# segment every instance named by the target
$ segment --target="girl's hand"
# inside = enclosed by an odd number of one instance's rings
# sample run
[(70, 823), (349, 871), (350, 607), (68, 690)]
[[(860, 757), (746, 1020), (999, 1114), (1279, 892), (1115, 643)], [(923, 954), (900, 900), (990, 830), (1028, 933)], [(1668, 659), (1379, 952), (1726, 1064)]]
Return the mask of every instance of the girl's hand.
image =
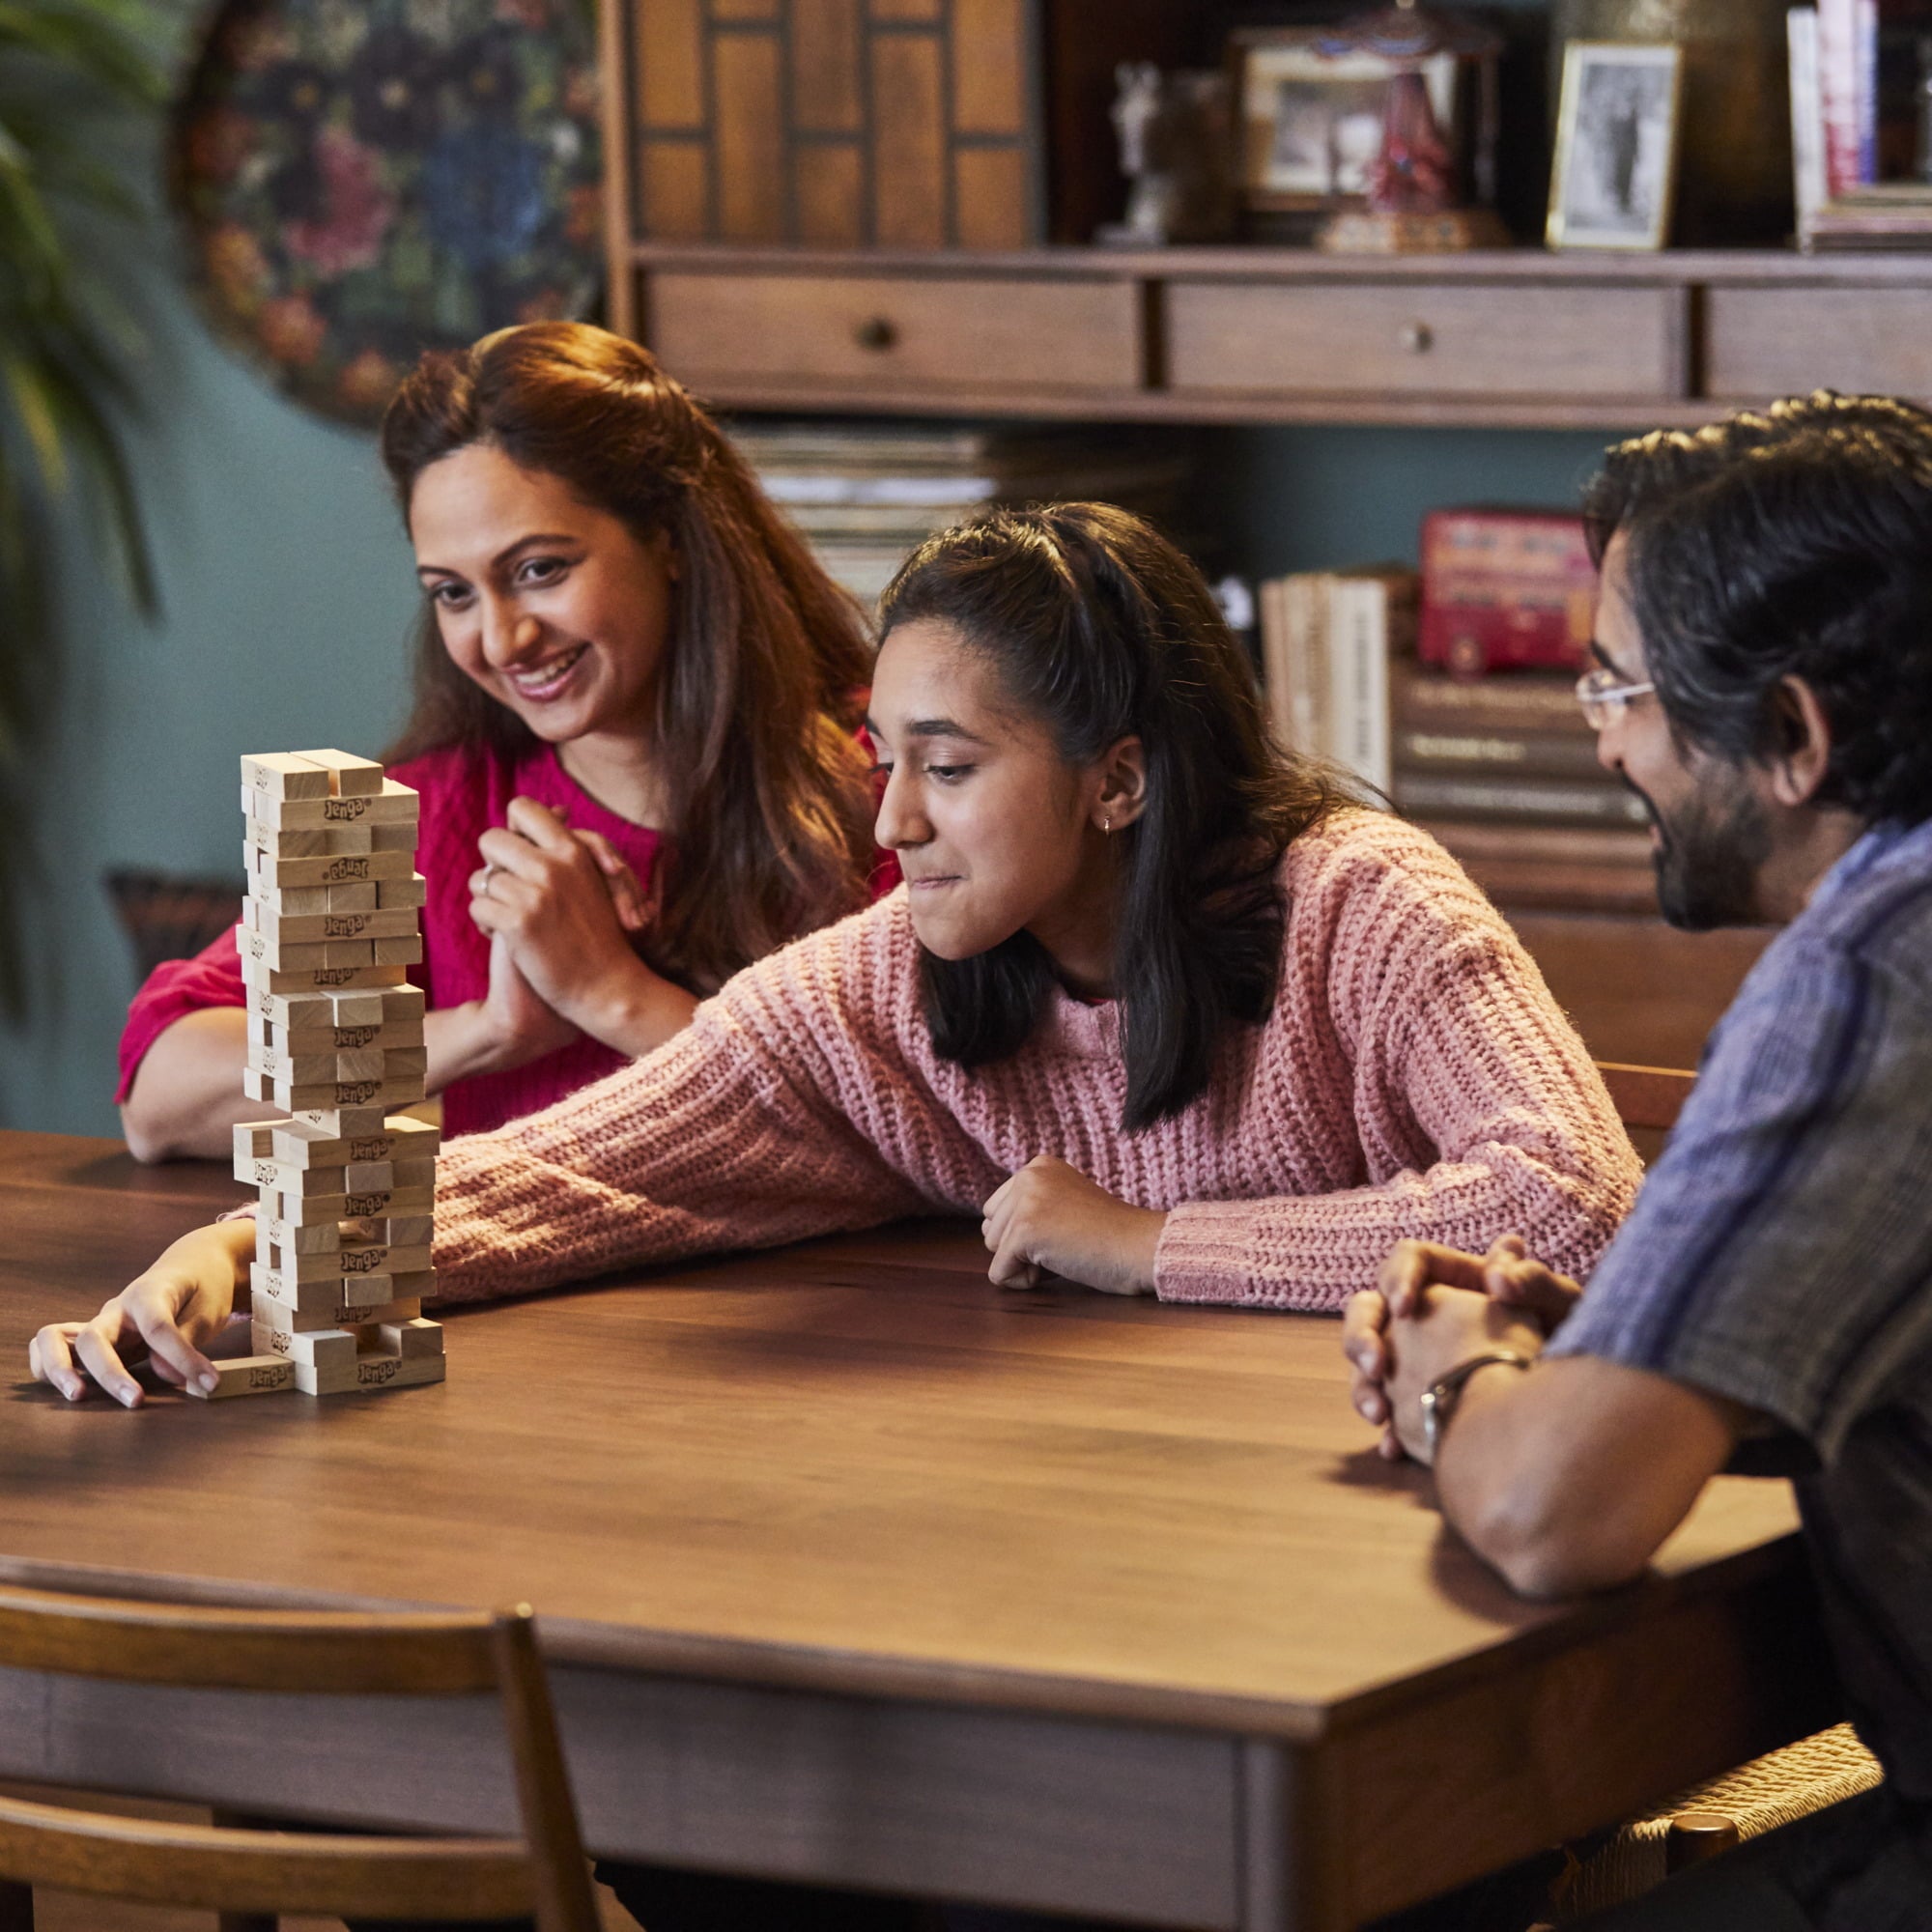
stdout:
[(240, 1220), (195, 1230), (171, 1245), (147, 1271), (107, 1301), (92, 1321), (53, 1323), (42, 1328), (29, 1346), (30, 1371), (72, 1402), (83, 1398), (90, 1378), (127, 1407), (140, 1406), (143, 1392), (127, 1365), (147, 1356), (158, 1377), (176, 1386), (215, 1387), (215, 1372), (199, 1346), (228, 1326), (236, 1289), (256, 1249), (255, 1222)]
[(995, 1286), (1031, 1289), (1048, 1272), (1115, 1294), (1151, 1294), (1154, 1291), (1154, 1256), (1166, 1216), (1159, 1210), (1137, 1208), (1105, 1192), (1088, 1178), (1055, 1156), (1037, 1156), (990, 1195), (982, 1209), (982, 1237), (994, 1257), (988, 1272)]
[(471, 879), (470, 916), (481, 930), (507, 944), (516, 967), (532, 991), (557, 1015), (603, 1038), (608, 1015), (633, 997), (638, 975), (645, 970), (627, 938), (644, 923), (643, 896), (633, 874), (602, 838), (574, 833), (537, 802), (520, 797), (510, 802), (506, 827), (487, 830), (478, 842), (485, 865)]

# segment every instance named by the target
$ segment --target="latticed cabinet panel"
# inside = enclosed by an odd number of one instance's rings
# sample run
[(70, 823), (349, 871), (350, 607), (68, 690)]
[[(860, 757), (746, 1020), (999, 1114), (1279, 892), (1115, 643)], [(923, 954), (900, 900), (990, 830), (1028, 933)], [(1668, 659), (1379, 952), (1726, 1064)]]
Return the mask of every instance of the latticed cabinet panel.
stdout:
[(1014, 248), (1053, 240), (1086, 242), (1122, 200), (1108, 112), (1118, 60), (1179, 58), (1188, 9), (1160, 0), (612, 0), (620, 11), (609, 75), (634, 239), (837, 247)]

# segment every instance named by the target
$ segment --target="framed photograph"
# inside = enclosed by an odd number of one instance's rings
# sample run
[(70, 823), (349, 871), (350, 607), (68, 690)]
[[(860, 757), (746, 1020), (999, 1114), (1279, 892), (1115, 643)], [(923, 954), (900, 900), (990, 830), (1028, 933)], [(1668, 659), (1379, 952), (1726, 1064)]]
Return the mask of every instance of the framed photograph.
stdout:
[(1573, 42), (1566, 46), (1547, 234), (1551, 248), (1660, 249), (1666, 242), (1675, 184), (1681, 81), (1681, 48), (1674, 44)]
[[(1231, 37), (1239, 150), (1238, 184), (1243, 207), (1264, 213), (1324, 210), (1365, 194), (1369, 167), (1380, 150), (1387, 89), (1398, 63), (1365, 50), (1324, 54), (1319, 49), (1329, 31), (1311, 27), (1247, 30)], [(1457, 55), (1442, 52), (1419, 63), (1435, 119), (1454, 151), (1461, 156), (1467, 146), (1466, 115)]]

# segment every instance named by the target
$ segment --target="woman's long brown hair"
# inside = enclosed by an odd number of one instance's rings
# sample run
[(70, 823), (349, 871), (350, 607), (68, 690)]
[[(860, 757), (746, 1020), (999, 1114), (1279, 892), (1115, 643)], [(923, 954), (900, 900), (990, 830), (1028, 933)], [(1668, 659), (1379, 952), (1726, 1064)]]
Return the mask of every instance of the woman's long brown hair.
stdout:
[[(583, 324), (543, 323), (498, 331), (461, 353), (426, 355), (393, 399), (382, 426), (381, 452), (407, 519), (415, 483), (427, 466), (468, 445), (492, 444), (522, 468), (559, 476), (582, 500), (623, 520), (641, 541), (666, 532), (679, 561), (673, 614), (658, 679), (655, 749), (667, 797), (669, 850), (644, 952), (654, 967), (696, 990), (709, 991), (751, 960), (865, 902), (872, 813), (865, 758), (854, 739), (871, 666), (859, 612), (764, 497), (750, 469), (710, 419), (642, 347)], [(518, 755), (538, 742), (526, 725), (452, 663), (427, 611), (418, 641), (413, 707), (390, 761), (455, 745)]]

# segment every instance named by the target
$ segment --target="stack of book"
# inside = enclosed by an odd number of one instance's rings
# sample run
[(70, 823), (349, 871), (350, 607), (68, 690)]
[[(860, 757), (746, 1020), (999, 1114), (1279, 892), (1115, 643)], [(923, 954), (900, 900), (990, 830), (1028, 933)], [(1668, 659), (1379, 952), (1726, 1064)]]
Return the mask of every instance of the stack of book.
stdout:
[(766, 493), (802, 531), (831, 577), (869, 608), (912, 548), (930, 533), (974, 520), (995, 506), (1062, 500), (1100, 500), (1123, 506), (1171, 527), (1190, 469), (1188, 452), (1171, 440), (1158, 444), (1131, 432), (1080, 428), (794, 421), (733, 424), (731, 438), (757, 472)]
[(1392, 796), (1398, 810), (1439, 838), (1493, 899), (1512, 906), (1646, 913), (1656, 910), (1647, 811), (1636, 795), (1596, 762), (1596, 736), (1583, 719), (1571, 673), (1519, 672), (1464, 681), (1413, 665), (1397, 665), (1392, 670)]
[(1903, 26), (1882, 29), (1876, 0), (1820, 0), (1818, 5), (1793, 8), (1786, 15), (1798, 240), (1804, 250), (1932, 249), (1932, 185), (1923, 180), (1881, 179), (1911, 164), (1918, 142), (1919, 43)]
[(1413, 652), (1418, 581), (1415, 573), (1400, 565), (1377, 565), (1348, 571), (1296, 573), (1259, 585), (1264, 679), (1276, 736), (1284, 745), (1340, 764), (1386, 794), (1391, 782), (1390, 664)]

